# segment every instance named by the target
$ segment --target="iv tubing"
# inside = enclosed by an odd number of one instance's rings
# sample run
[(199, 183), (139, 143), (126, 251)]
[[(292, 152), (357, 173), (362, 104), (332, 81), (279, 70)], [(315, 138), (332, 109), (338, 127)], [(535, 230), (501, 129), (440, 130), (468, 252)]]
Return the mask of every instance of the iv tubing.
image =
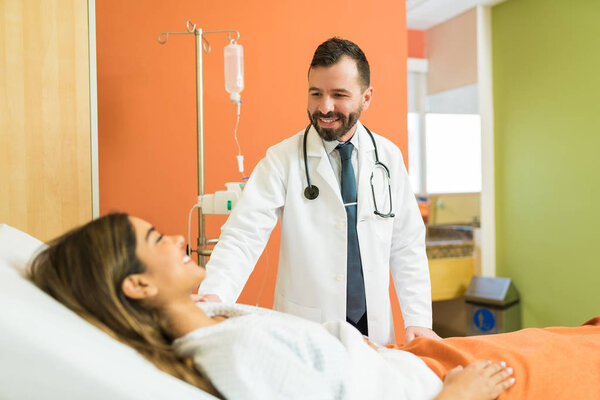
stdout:
[[(237, 132), (240, 119), (240, 115), (238, 111), (235, 127), (234, 130), (234, 138), (237, 145), (238, 151), (238, 155), (241, 155), (241, 147), (240, 147), (237, 135)], [(242, 172), (244, 171), (239, 171)]]
[[(193, 211), (196, 207), (200, 209), (202, 207), (198, 204), (194, 204), (194, 205), (190, 210), (188, 218), (187, 244), (186, 249), (186, 254), (191, 257), (191, 220)], [(198, 212), (201, 213), (201, 211)]]

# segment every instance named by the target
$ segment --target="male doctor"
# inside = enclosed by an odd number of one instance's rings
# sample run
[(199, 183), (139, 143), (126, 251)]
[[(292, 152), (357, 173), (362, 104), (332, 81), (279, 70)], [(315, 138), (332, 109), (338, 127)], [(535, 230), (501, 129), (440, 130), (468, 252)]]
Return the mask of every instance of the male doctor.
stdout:
[[(218, 242), (207, 265), (207, 275), (198, 292), (202, 301), (235, 302), (260, 256), (277, 221), (281, 219), (281, 240), (278, 273), (273, 308), (318, 322), (345, 319), (373, 341), (382, 344), (394, 342), (393, 323), (388, 287), (390, 270), (405, 322), (407, 342), (418, 336), (439, 338), (432, 330), (430, 283), (425, 247), (425, 228), (410, 186), (400, 150), (389, 140), (371, 133), (358, 120), (362, 111), (368, 110), (374, 90), (370, 85), (370, 69), (365, 55), (357, 45), (347, 40), (332, 37), (316, 49), (308, 74), (308, 114), (311, 125), (297, 134), (270, 148), (254, 170), (237, 205), (224, 226)], [(377, 157), (384, 166), (376, 165)]]

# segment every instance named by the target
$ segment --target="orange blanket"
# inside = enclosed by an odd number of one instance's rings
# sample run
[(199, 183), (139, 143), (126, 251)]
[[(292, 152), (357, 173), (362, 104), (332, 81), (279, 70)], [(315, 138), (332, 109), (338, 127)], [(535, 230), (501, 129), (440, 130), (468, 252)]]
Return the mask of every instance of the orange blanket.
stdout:
[(541, 329), (533, 328), (505, 334), (450, 338), (439, 341), (423, 338), (417, 338), (407, 345), (396, 347), (402, 350), (410, 352), (418, 356), (443, 380), (448, 371), (458, 365), (465, 366), (477, 360), (506, 361), (508, 366), (513, 367), (516, 383), (498, 398), (503, 400), (514, 399), (539, 399), (600, 400), (600, 317), (596, 317), (580, 327), (571, 328), (557, 327)]

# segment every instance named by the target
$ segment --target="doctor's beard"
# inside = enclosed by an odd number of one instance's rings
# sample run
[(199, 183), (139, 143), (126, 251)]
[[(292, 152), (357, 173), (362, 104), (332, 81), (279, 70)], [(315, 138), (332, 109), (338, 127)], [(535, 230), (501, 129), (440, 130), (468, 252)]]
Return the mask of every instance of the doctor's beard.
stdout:
[[(361, 114), (360, 110), (351, 113), (347, 116), (338, 112), (331, 112), (324, 114), (318, 111), (312, 114), (308, 110), (308, 115), (312, 125), (313, 125), (321, 138), (326, 141), (332, 141), (337, 140), (354, 127)], [(321, 128), (318, 124), (318, 118), (338, 118), (341, 124), (339, 128), (335, 129), (331, 128)]]

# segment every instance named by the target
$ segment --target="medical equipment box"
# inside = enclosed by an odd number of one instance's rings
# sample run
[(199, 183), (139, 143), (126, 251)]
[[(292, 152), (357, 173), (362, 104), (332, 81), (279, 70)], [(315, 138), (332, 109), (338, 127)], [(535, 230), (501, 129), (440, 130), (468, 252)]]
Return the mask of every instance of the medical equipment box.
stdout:
[(519, 295), (515, 287), (510, 278), (500, 277), (491, 277), (473, 276), (473, 277), (465, 293), (465, 298), (467, 310), (467, 335), (476, 335), (502, 333), (514, 331), (521, 328), (521, 319), (520, 300)]

